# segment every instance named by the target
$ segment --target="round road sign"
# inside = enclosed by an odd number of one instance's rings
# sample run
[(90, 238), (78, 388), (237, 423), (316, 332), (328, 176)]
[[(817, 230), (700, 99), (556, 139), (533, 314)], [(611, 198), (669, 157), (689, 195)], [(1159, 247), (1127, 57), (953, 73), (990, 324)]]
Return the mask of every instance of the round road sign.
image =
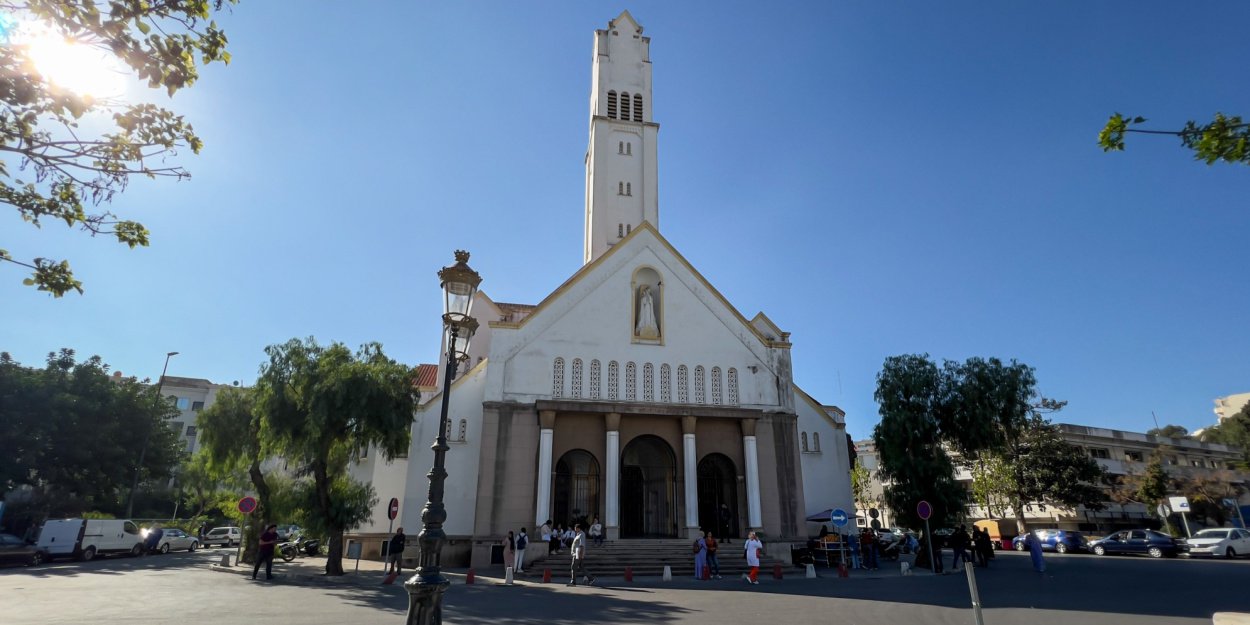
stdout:
[(873, 518), (871, 521), (870, 525), (872, 529), (877, 530), (881, 529), (882, 525), (881, 520)]
[(1168, 505), (1164, 503), (1160, 503), (1156, 510), (1160, 517), (1166, 517), (1171, 514), (1171, 510)]
[(918, 503), (916, 508), (918, 516), (923, 520), (928, 520), (932, 514), (932, 508), (929, 502), (923, 500)]
[(397, 517), (399, 510), (399, 500), (396, 498), (391, 498), (388, 508), (388, 519), (393, 520)]
[(255, 498), (247, 496), (240, 499), (238, 503), (238, 510), (244, 514), (250, 514), (257, 508), (257, 502)]
[(879, 518), (880, 513), (879, 512), (876, 508), (873, 508), (869, 510), (869, 514), (870, 518), (875, 519)]
[(841, 509), (834, 509), (830, 516), (830, 520), (835, 526), (840, 528), (846, 525), (849, 521), (849, 517), (845, 511)]

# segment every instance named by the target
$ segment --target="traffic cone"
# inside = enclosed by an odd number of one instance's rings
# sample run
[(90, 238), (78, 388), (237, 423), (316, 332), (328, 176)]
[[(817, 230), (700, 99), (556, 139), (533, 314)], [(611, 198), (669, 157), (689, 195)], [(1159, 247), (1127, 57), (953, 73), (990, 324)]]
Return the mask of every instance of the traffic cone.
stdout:
[(845, 578), (849, 577), (849, 573), (845, 563), (840, 563), (838, 569), (838, 576), (841, 578)]
[(627, 582), (633, 582), (633, 572), (632, 567), (626, 566), (624, 573), (624, 580)]
[(550, 568), (545, 568), (544, 570), (542, 583), (551, 583), (551, 572)]
[(710, 567), (706, 565), (703, 567), (701, 579), (707, 581), (711, 579)]
[(815, 569), (813, 564), (810, 563), (806, 565), (805, 578), (812, 579), (816, 578), (816, 574)]
[(475, 580), (475, 569), (470, 568), (466, 574), (465, 585), (472, 585)]
[(783, 579), (782, 565), (776, 563), (773, 568), (773, 575), (775, 579)]
[(665, 565), (663, 569), (662, 578), (663, 581), (672, 581), (671, 567), (669, 565)]
[(514, 581), (514, 572), (513, 567), (506, 567), (505, 572), (505, 585), (513, 585)]

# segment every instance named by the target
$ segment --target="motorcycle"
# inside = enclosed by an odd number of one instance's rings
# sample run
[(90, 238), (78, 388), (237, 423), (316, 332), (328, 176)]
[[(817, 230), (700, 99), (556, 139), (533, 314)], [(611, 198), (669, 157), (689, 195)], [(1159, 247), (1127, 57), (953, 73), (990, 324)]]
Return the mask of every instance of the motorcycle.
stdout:
[(318, 555), (320, 544), (319, 540), (315, 539), (307, 539), (303, 536), (299, 536), (293, 541), (281, 542), (277, 547), (278, 552), (284, 561), (289, 562), (294, 560), (301, 552), (305, 555), (310, 556)]
[(897, 560), (902, 552), (904, 554), (905, 544), (901, 537), (897, 535), (892, 535), (888, 538), (884, 537), (878, 540), (878, 550), (881, 557), (891, 560)]

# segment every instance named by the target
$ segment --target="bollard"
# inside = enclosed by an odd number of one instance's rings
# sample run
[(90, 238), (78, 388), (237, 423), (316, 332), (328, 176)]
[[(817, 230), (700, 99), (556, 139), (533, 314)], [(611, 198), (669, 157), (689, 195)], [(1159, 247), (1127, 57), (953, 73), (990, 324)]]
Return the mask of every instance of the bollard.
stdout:
[(964, 566), (969, 586), (971, 602), (974, 614), (974, 619), (975, 625), (984, 625), (982, 611), (982, 607), (976, 582), (973, 565), (971, 562), (965, 562)]
[(662, 581), (672, 581), (671, 567), (669, 565), (665, 565), (663, 571), (662, 577)]
[(706, 565), (703, 567), (701, 579), (704, 581), (709, 581), (711, 578), (710, 567)]
[(849, 578), (849, 572), (845, 564), (846, 563), (840, 563), (838, 569), (838, 577), (843, 578)]
[(551, 572), (550, 568), (545, 568), (544, 570), (542, 583), (551, 583)]
[(782, 565), (776, 563), (773, 568), (773, 575), (774, 579), (783, 579)]
[(231, 566), (230, 561), (231, 563), (231, 554), (227, 553), (222, 554), (222, 558), (219, 566), (226, 567)]
[(912, 575), (911, 570), (909, 563), (905, 562), (900, 562), (900, 571), (902, 576), (908, 576)]
[(513, 585), (514, 579), (514, 572), (513, 567), (509, 566), (510, 567), (506, 567), (505, 574), (505, 585)]
[(475, 569), (470, 568), (466, 574), (465, 583), (467, 585), (472, 585), (475, 580)]
[(633, 572), (632, 567), (626, 566), (624, 574), (624, 580), (627, 582), (633, 582)]
[(806, 578), (811, 579), (816, 578), (816, 574), (814, 564), (810, 563), (806, 565)]

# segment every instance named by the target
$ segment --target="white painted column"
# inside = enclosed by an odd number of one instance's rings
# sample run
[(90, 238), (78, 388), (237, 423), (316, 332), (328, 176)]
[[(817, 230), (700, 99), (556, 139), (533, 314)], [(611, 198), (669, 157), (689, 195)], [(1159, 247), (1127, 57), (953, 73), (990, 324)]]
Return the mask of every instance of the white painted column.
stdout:
[(741, 423), (743, 434), (748, 515), (748, 525), (751, 530), (757, 530), (761, 528), (762, 524), (761, 501), (758, 464), (757, 442), (755, 434), (755, 419), (743, 419)]
[(697, 420), (694, 416), (682, 417), (683, 433), (684, 486), (685, 498), (685, 523), (688, 537), (695, 537), (700, 536), (698, 522), (697, 462), (697, 453), (695, 429)]
[(540, 411), (540, 424), (539, 459), (537, 475), (537, 498), (535, 516), (535, 526), (540, 526), (547, 521), (551, 513), (552, 450), (555, 415), (554, 411)]
[(605, 418), (606, 430), (605, 451), (604, 456), (606, 469), (605, 492), (605, 537), (609, 540), (619, 540), (619, 483), (620, 471), (619, 467), (620, 451), (619, 413), (608, 413)]

